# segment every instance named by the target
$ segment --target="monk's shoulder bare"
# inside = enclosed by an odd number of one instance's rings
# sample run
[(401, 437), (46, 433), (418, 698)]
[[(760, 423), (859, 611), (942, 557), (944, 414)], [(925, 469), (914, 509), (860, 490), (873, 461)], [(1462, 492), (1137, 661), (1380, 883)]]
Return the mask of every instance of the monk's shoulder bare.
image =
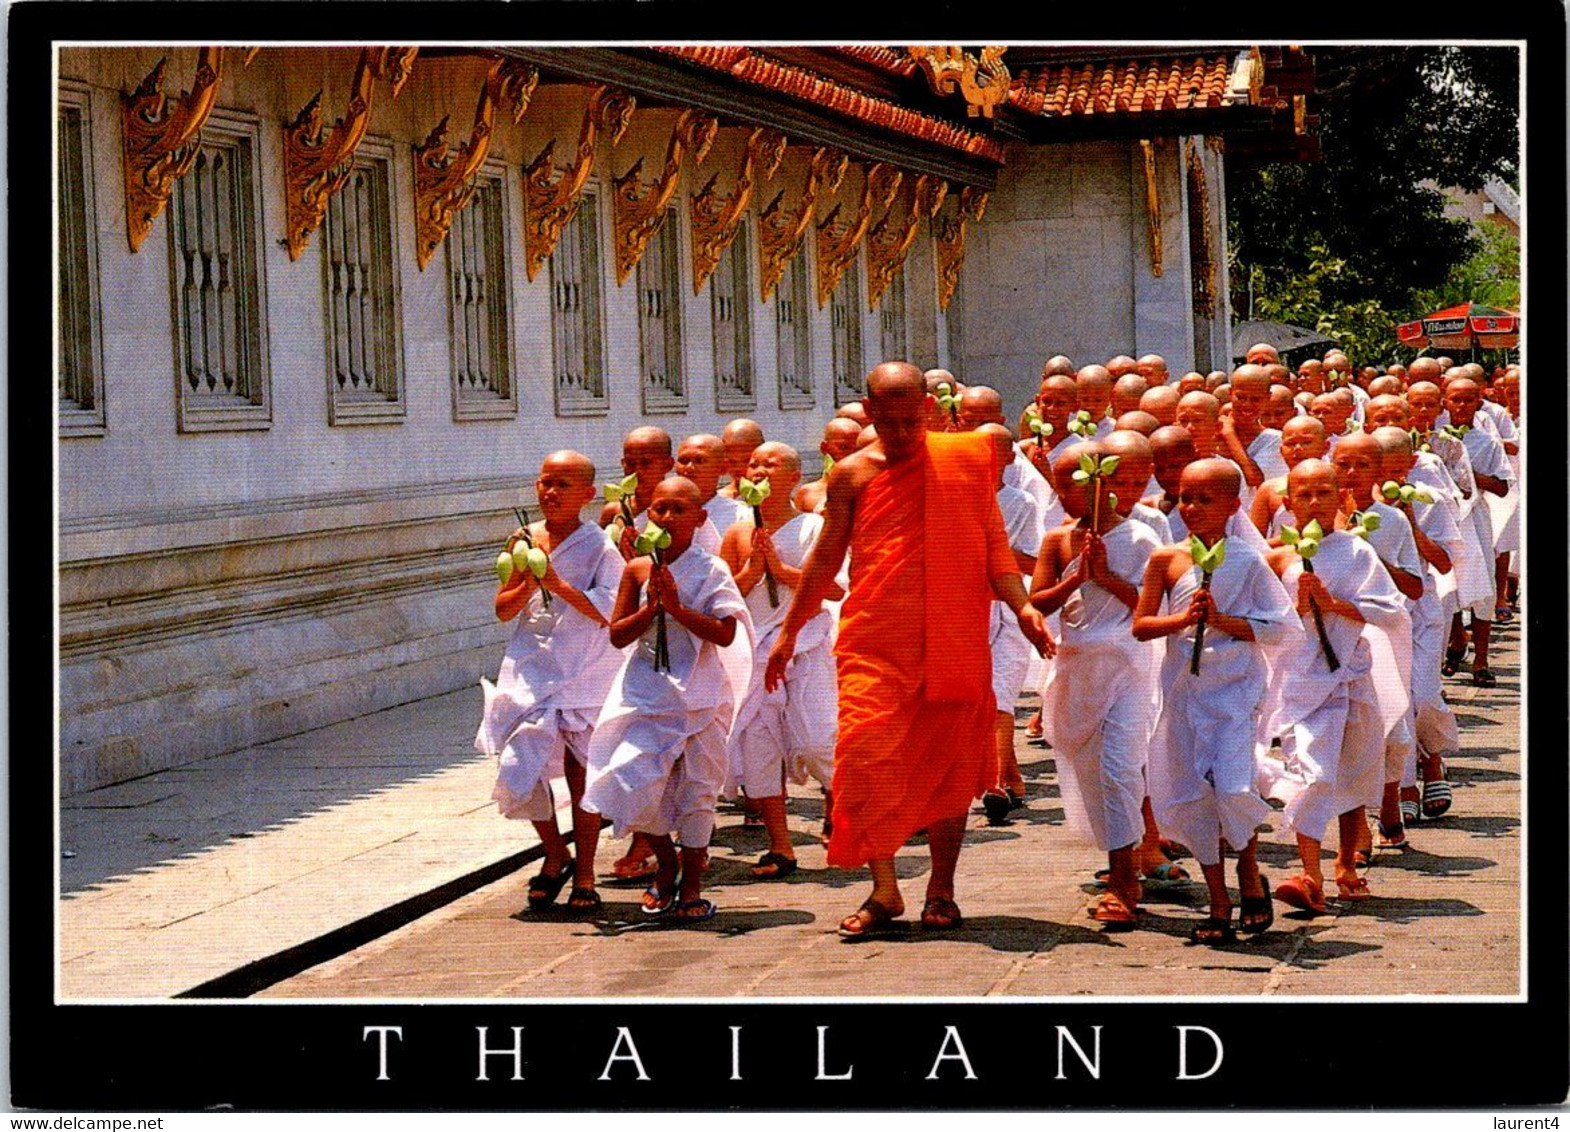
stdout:
[(1168, 589), (1179, 580), (1192, 564), (1192, 560), (1186, 547), (1181, 544), (1174, 544), (1157, 548), (1151, 555), (1147, 569), (1158, 570), (1163, 578)]
[(1267, 557), (1267, 562), (1270, 567), (1278, 576), (1283, 574), (1291, 561), (1295, 557), (1295, 553), (1290, 547), (1280, 546), (1269, 550)]
[(854, 500), (864, 488), (887, 467), (886, 460), (881, 453), (870, 447), (861, 449), (835, 464), (827, 478), (827, 494), (832, 498), (846, 498)]
[(614, 503), (606, 502), (602, 508), (598, 521), (598, 525), (602, 527), (608, 527), (614, 520), (619, 511), (618, 505)]

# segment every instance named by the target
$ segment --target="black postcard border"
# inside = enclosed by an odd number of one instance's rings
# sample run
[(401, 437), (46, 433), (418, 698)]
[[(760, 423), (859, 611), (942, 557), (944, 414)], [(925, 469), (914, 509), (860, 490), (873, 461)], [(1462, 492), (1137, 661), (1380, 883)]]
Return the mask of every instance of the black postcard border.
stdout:
[[(838, 8), (787, 24), (787, 12), (690, 4), (537, 2), (528, 4), (22, 3), (9, 9), (10, 262), (11, 933), (11, 1104), (47, 1110), (489, 1110), (989, 1108), (1448, 1108), (1561, 1103), (1570, 1089), (1570, 996), (1567, 992), (1566, 752), (1563, 669), (1567, 508), (1558, 494), (1566, 459), (1550, 355), (1565, 336), (1564, 9), (1546, 2), (1493, 10), (1467, 32), (1528, 40), (1529, 224), (1528, 289), (1537, 380), (1527, 394), (1542, 422), (1527, 457), (1534, 473), (1526, 646), (1534, 667), (1527, 851), (1534, 851), (1528, 923), (1527, 1003), (1255, 1002), (844, 1004), (767, 1005), (732, 999), (699, 1005), (581, 1005), (545, 1002), (427, 1005), (176, 1004), (149, 1006), (53, 1005), (53, 788), (48, 714), (53, 650), (51, 534), (53, 497), (35, 485), (50, 460), (51, 412), (39, 375), (51, 365), (49, 289), (38, 284), (50, 263), (48, 177), (51, 40), (77, 38), (259, 39), (283, 31), (297, 38), (404, 41), (427, 39), (632, 40), (771, 38), (896, 41), (941, 38), (1210, 40), (1407, 39), (1443, 34), (1431, 5), (1320, 3), (1307, 8), (1168, 5), (1111, 34), (1101, 13), (1044, 4), (1035, 18), (979, 19), (972, 5), (907, 6), (892, 15)], [(1221, 1038), (1226, 1055), (1213, 1076), (1177, 1081), (1180, 1027), (1206, 1027)], [(478, 1026), (493, 1048), (510, 1046), (521, 1025), (525, 1081), (512, 1081), (510, 1058), (491, 1058), (489, 1081), (476, 1081)], [(1060, 1080), (1058, 1026), (1089, 1051), (1099, 1025), (1103, 1052), (1099, 1080), (1066, 1048)], [(1209, 1038), (1189, 1029), (1189, 1071), (1209, 1067)], [(738, 1026), (743, 1081), (732, 1081), (733, 1028)], [(604, 1068), (632, 1041), (650, 1081), (625, 1057)], [(378, 1080), (381, 1031), (386, 1026), (389, 1080)], [(953, 1056), (962, 1042), (977, 1079)]]

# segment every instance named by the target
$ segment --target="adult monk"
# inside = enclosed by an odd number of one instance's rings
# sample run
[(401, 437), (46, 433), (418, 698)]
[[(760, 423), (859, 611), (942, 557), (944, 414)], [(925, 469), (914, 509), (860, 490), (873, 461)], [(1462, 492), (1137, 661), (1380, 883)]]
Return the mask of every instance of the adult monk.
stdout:
[(871, 866), (873, 893), (838, 928), (851, 940), (875, 932), (905, 911), (895, 872), (895, 853), (914, 833), (926, 829), (932, 862), (921, 924), (940, 930), (962, 922), (954, 897), (954, 875), (970, 803), (996, 782), (997, 766), (992, 740), (995, 705), (988, 640), (994, 596), (1009, 605), (1027, 638), (1046, 655), (1054, 650), (1040, 612), (1030, 607), (995, 498), (992, 446), (985, 436), (928, 432), (932, 403), (920, 370), (904, 362), (876, 366), (867, 377), (865, 403), (877, 430), (877, 441), (839, 462), (830, 473), (824, 527), (768, 661), (764, 680), (771, 691), (781, 683), (803, 625), (818, 612), (848, 551), (851, 579), (836, 646), (839, 720), (829, 865), (842, 867)]

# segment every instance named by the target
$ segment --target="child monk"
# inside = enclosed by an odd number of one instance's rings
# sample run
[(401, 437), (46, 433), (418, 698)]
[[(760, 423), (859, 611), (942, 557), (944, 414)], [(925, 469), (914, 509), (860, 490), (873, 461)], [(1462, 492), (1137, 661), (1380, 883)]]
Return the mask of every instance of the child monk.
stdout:
[[(1379, 487), (1383, 482), (1384, 448), (1370, 433), (1360, 431), (1347, 435), (1338, 446), (1331, 461), (1342, 489), (1340, 513), (1350, 519), (1355, 515), (1377, 516), (1377, 529), (1365, 530), (1362, 536), (1373, 549), (1404, 600), (1402, 605), (1409, 615), (1400, 626), (1390, 628), (1387, 635), (1393, 651), (1376, 654), (1374, 679), (1380, 682), (1397, 681), (1409, 689), (1411, 677), (1410, 607), (1423, 596), (1426, 565), (1420, 554), (1408, 515), (1385, 501)], [(1386, 808), (1399, 820), (1399, 786), (1405, 762), (1412, 751), (1412, 734), (1407, 722), (1408, 709), (1387, 731), (1385, 739), (1385, 779), (1381, 812)], [(1366, 825), (1360, 828), (1356, 857), (1360, 867), (1372, 860), (1371, 838)]]
[(1060, 450), (1077, 439), (1067, 428), (1068, 419), (1076, 412), (1078, 392), (1074, 379), (1060, 374), (1054, 374), (1043, 379), (1035, 399), (1035, 406), (1040, 419), (1052, 429), (1042, 442), (1032, 434), (1026, 434), (1020, 443), (1020, 448), (1044, 476), (1049, 476), (1054, 452)]
[(1265, 407), (1260, 414), (1260, 422), (1264, 427), (1282, 431), (1287, 423), (1299, 415), (1299, 410), (1294, 401), (1294, 394), (1290, 385), (1273, 383), (1270, 387), (1268, 399)]
[[(1324, 532), (1310, 573), (1291, 545), (1272, 550), (1269, 563), (1283, 581), (1307, 631), (1284, 645), (1275, 661), (1266, 733), (1283, 736), (1284, 771), (1277, 772), (1273, 759), (1261, 763), (1270, 793), (1285, 803), (1284, 821), (1296, 836), (1303, 872), (1280, 885), (1276, 895), (1290, 906), (1318, 914), (1326, 912), (1320, 855), (1327, 826), (1336, 821), (1340, 835), (1334, 875), (1342, 901), (1369, 900), (1368, 882), (1357, 874), (1355, 855), (1366, 821), (1365, 806), (1378, 805), (1383, 791), (1384, 741), (1389, 729), (1380, 701), (1401, 702), (1397, 717), (1406, 710), (1406, 689), (1375, 682), (1372, 643), (1364, 633), (1365, 625), (1398, 626), (1406, 616), (1401, 597), (1371, 545), (1334, 525), (1343, 497), (1335, 469), (1322, 460), (1303, 461), (1288, 474), (1289, 502), (1298, 531), (1315, 521)], [(1315, 607), (1339, 665), (1333, 672), (1314, 620)]]
[[(726, 776), (728, 732), (751, 673), (751, 627), (745, 603), (723, 562), (693, 546), (693, 534), (706, 518), (697, 487), (683, 477), (662, 481), (648, 507), (651, 520), (672, 537), (658, 564), (648, 555), (632, 559), (623, 574), (609, 628), (610, 643), (619, 649), (634, 645), (616, 676), (590, 742), (584, 809), (603, 815), (620, 836), (631, 830), (647, 835), (659, 865), (641, 904), (646, 915), (661, 915), (672, 909), (675, 920), (691, 923), (714, 917), (715, 904), (701, 897), (701, 880), (714, 825), (715, 803)], [(668, 672), (657, 669), (657, 617), (663, 612), (668, 646)], [(678, 855), (671, 836), (681, 839), (678, 898)]]
[[(1280, 451), (1281, 458), (1289, 468), (1307, 459), (1323, 459), (1329, 454), (1329, 442), (1323, 425), (1317, 418), (1306, 416), (1291, 419), (1283, 430)], [(1290, 514), (1286, 507), (1287, 477), (1283, 474), (1264, 482), (1255, 494), (1250, 513), (1251, 522), (1267, 540), (1276, 539), (1282, 525), (1290, 525)]]
[(1105, 485), (1116, 497), (1116, 508), (1120, 514), (1147, 526), (1157, 538), (1159, 546), (1172, 542), (1171, 528), (1167, 518), (1160, 510), (1142, 501), (1154, 479), (1154, 451), (1146, 436), (1120, 427), (1108, 435), (1102, 442), (1107, 454), (1119, 456), (1118, 466)]
[[(1461, 441), (1470, 461), (1472, 474), (1479, 492), (1501, 498), (1507, 495), (1516, 479), (1502, 442), (1495, 433), (1484, 427), (1476, 427), (1482, 402), (1481, 390), (1475, 381), (1463, 377), (1450, 382), (1444, 393), (1443, 402), (1452, 427), (1462, 431)], [(1470, 606), (1470, 627), (1473, 650), (1472, 683), (1481, 687), (1494, 687), (1497, 681), (1488, 664), (1495, 595), (1492, 583), (1488, 596)], [(1492, 566), (1496, 546), (1495, 531), (1489, 506), (1480, 499), (1470, 513), (1479, 546), (1485, 547), (1486, 561)], [(1460, 617), (1458, 613), (1453, 620), (1450, 654), (1446, 666), (1454, 673), (1464, 655), (1466, 638), (1460, 631)], [(1491, 568), (1489, 574), (1491, 584), (1495, 576)]]
[[(765, 440), (762, 428), (754, 421), (744, 418), (737, 418), (729, 422), (722, 431), (721, 437), (725, 452), (725, 470), (730, 477), (723, 493), (725, 497), (734, 498), (739, 480), (745, 477), (752, 451)], [(719, 527), (721, 534), (727, 528)]]
[(1211, 392), (1195, 391), (1185, 394), (1180, 400), (1177, 407), (1176, 424), (1187, 431), (1192, 439), (1197, 459), (1205, 459), (1226, 454), (1219, 451), (1220, 435), (1220, 403)]
[[(1194, 942), (1210, 944), (1233, 942), (1232, 905), (1225, 881), (1223, 851), (1229, 846), (1238, 853), (1238, 881), (1242, 904), (1239, 926), (1245, 932), (1263, 932), (1274, 921), (1268, 885), (1257, 866), (1255, 828), (1271, 811), (1254, 788), (1256, 716), (1266, 697), (1267, 665), (1260, 646), (1281, 641), (1298, 627), (1289, 598), (1261, 555), (1251, 544), (1227, 536), (1229, 518), (1237, 514), (1241, 475), (1230, 461), (1200, 460), (1183, 469), (1177, 495), (1184, 526), (1209, 547), (1225, 537), (1225, 557), (1206, 587), (1186, 539), (1151, 553), (1131, 625), (1138, 640), (1168, 639), (1160, 674), (1162, 705), (1149, 753), (1148, 785), (1155, 816), (1162, 829), (1184, 841), (1200, 862), (1209, 893), (1209, 914), (1190, 933)], [(1191, 668), (1199, 624), (1205, 627), (1198, 673)]]
[[(827, 610), (808, 620), (782, 685), (771, 693), (763, 687), (764, 666), (798, 587), (806, 561), (823, 526), (820, 514), (798, 511), (790, 501), (801, 476), (799, 456), (792, 446), (770, 441), (755, 448), (746, 478), (769, 483), (770, 493), (759, 507), (764, 526), (757, 528), (751, 514), (727, 531), (721, 554), (746, 602), (754, 631), (754, 655), (750, 682), (729, 737), (729, 760), (733, 770), (738, 767), (748, 801), (756, 803), (771, 846), (750, 872), (759, 879), (783, 879), (798, 867), (787, 825), (784, 780), (787, 774), (801, 784), (810, 773), (825, 789), (825, 812), (831, 812), (833, 760), (837, 721), (836, 678), (832, 650), (834, 624)], [(829, 594), (836, 601), (843, 593), (837, 586)], [(772, 597), (764, 569), (775, 583)]]
[(1175, 425), (1177, 406), (1182, 394), (1177, 387), (1163, 384), (1151, 386), (1140, 398), (1139, 409), (1156, 418), (1159, 426)]
[(1096, 423), (1096, 439), (1102, 439), (1113, 427), (1110, 412), (1114, 380), (1107, 368), (1099, 365), (1089, 365), (1080, 369), (1075, 376), (1077, 389), (1076, 410), (1088, 412), (1092, 421)]
[(1140, 357), (1137, 363), (1136, 372), (1145, 379), (1149, 387), (1164, 386), (1171, 380), (1166, 360), (1160, 354), (1148, 354)]
[(797, 490), (794, 502), (797, 508), (804, 512), (821, 512), (826, 500), (828, 473), (831, 466), (856, 451), (858, 437), (862, 427), (852, 420), (836, 416), (825, 425), (819, 451), (827, 459), (822, 476), (809, 482), (803, 482)]
[[(1162, 490), (1161, 494), (1144, 500), (1166, 516), (1174, 542), (1186, 542), (1190, 534), (1178, 505), (1181, 476), (1187, 467), (1198, 460), (1192, 432), (1183, 426), (1168, 426), (1159, 429), (1149, 437), (1154, 459), (1154, 476)], [(1234, 510), (1225, 518), (1226, 536), (1251, 543), (1262, 555), (1267, 548), (1264, 539), (1241, 510)], [(1241, 486), (1242, 476), (1239, 470), (1238, 479)], [(1223, 460), (1235, 467), (1230, 460)]]
[(1223, 453), (1240, 466), (1249, 489), (1257, 489), (1266, 479), (1285, 474), (1287, 469), (1280, 455), (1281, 434), (1275, 429), (1266, 427), (1260, 419), (1270, 400), (1270, 380), (1262, 366), (1247, 364), (1234, 371), (1228, 384), (1230, 412), (1221, 420), (1219, 432)]
[[(1052, 487), (1023, 452), (1014, 447), (1011, 437), (1011, 448), (1003, 468), (1004, 482), (1029, 496), (1037, 512), (1039, 522), (1045, 525), (1060, 522), (1063, 516)], [(974, 431), (984, 424), (995, 424), (1006, 429), (1001, 395), (995, 389), (981, 385), (970, 385), (959, 398), (957, 431)]]
[(719, 478), (727, 471), (729, 449), (720, 437), (709, 434), (698, 434), (686, 438), (677, 450), (675, 473), (690, 480), (698, 487), (708, 519), (695, 536), (695, 544), (709, 554), (718, 554), (721, 540), (728, 529), (743, 516), (747, 509), (733, 496), (719, 495)]
[(1135, 410), (1121, 415), (1115, 421), (1115, 431), (1133, 431), (1147, 437), (1161, 426), (1161, 422), (1151, 414), (1142, 410)]
[[(594, 465), (579, 452), (564, 450), (546, 456), (534, 488), (544, 519), (528, 528), (533, 544), (550, 556), (546, 571), (540, 580), (529, 569), (515, 570), (496, 595), (495, 608), (499, 621), (518, 619), (495, 684), (482, 679), (486, 710), (474, 744), (483, 754), (498, 757), (499, 772), (492, 795), (504, 817), (532, 822), (546, 853), (541, 872), (529, 881), (529, 907), (537, 909), (551, 905), (568, 879), (574, 881), (567, 906), (581, 912), (600, 907), (594, 868), (600, 818), (582, 809), (586, 757), (596, 718), (623, 658), (611, 645), (606, 630), (624, 562), (604, 530), (581, 521), (580, 513), (597, 495)], [(550, 779), (565, 774), (572, 806), (575, 859), (558, 827)], [(508, 552), (522, 536), (522, 530), (508, 539)]]
[[(1387, 783), (1379, 820), (1382, 848), (1402, 848), (1405, 844), (1407, 818), (1417, 818), (1422, 801), (1441, 814), (1450, 807), (1451, 789), (1446, 779), (1445, 758), (1454, 756), (1459, 748), (1458, 722), (1442, 695), (1440, 673), (1445, 632), (1448, 622), (1440, 592), (1454, 589), (1454, 563), (1463, 550), (1462, 536), (1449, 504), (1430, 493), (1431, 502), (1399, 501), (1395, 505), (1411, 523), (1414, 540), (1425, 565), (1422, 597), (1408, 603), (1412, 629), (1411, 710), (1408, 732), (1397, 736), (1394, 752), (1387, 745)], [(1382, 450), (1381, 480), (1405, 486), (1416, 461), (1407, 430), (1397, 427), (1379, 427), (1371, 434)], [(1391, 798), (1389, 756), (1397, 753), (1402, 757), (1397, 796)], [(1417, 790), (1418, 763), (1422, 764), (1423, 793)]]
[(1140, 405), (1140, 399), (1149, 387), (1147, 381), (1137, 373), (1129, 373), (1117, 378), (1113, 388), (1111, 403), (1111, 412), (1114, 417), (1138, 410)]
[[(1006, 603), (994, 600), (989, 640), (993, 692), (997, 710), (993, 736), (998, 758), (998, 783), (983, 794), (982, 805), (991, 824), (1004, 824), (1010, 811), (1025, 805), (1025, 786), (1014, 749), (1014, 708), (1027, 681), (1033, 649)], [(996, 465), (996, 494), (1010, 548), (1023, 579), (1029, 579), (1036, 567), (1036, 558), (1045, 530), (1037, 503), (1024, 490), (1006, 483), (1007, 471), (1015, 454), (1013, 439), (1006, 426), (989, 422), (975, 430), (992, 440)], [(1054, 513), (1061, 519), (1063, 506), (1053, 495)]]
[(1352, 415), (1354, 404), (1349, 397), (1343, 396), (1337, 391), (1317, 394), (1309, 404), (1309, 414), (1320, 420), (1324, 427), (1332, 450), (1346, 432), (1348, 423)]
[(1072, 522), (1045, 534), (1031, 586), (1031, 601), (1046, 615), (1062, 610), (1058, 654), (1043, 693), (1043, 717), (1056, 757), (1064, 807), (1071, 830), (1109, 854), (1107, 888), (1091, 914), (1113, 931), (1133, 927), (1142, 893), (1136, 849), (1144, 839), (1144, 757), (1155, 701), (1155, 669), (1150, 648), (1132, 637), (1132, 617), (1148, 558), (1161, 545), (1149, 527), (1127, 521), (1108, 500), (1106, 483), (1072, 484), (1072, 473), (1083, 455), (1099, 460), (1111, 453), (1101, 444), (1076, 444), (1059, 456), (1057, 472), (1072, 485), (1062, 499)]
[[(621, 464), (624, 476), (636, 475), (637, 481), (630, 507), (635, 517), (646, 512), (656, 487), (674, 468), (674, 459), (671, 438), (665, 430), (654, 426), (642, 426), (629, 431), (624, 440)], [(602, 509), (598, 522), (599, 526), (609, 529), (612, 540), (622, 550), (624, 557), (632, 557), (631, 544), (633, 535), (627, 533), (623, 511), (619, 503), (607, 502)]]

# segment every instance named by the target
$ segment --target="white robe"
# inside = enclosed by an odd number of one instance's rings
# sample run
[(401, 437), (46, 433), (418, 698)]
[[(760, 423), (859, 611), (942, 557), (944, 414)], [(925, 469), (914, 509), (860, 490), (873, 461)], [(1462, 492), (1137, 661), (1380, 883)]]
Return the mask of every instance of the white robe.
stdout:
[[(484, 754), (498, 758), (498, 775), (492, 795), (505, 817), (546, 822), (556, 810), (549, 780), (562, 774), (566, 751), (583, 763), (595, 719), (624, 656), (610, 644), (608, 630), (555, 595), (548, 611), (537, 588), (517, 621), (495, 683), (481, 679), (485, 712), (473, 745)], [(605, 530), (586, 522), (550, 552), (553, 569), (564, 581), (582, 591), (604, 618), (611, 616), (624, 562)]]
[[(1286, 475), (1289, 471), (1280, 452), (1282, 434), (1276, 429), (1263, 429), (1247, 447), (1246, 451), (1250, 459), (1254, 462), (1266, 481)], [(1250, 489), (1250, 496), (1255, 489)]]
[(1022, 491), (1033, 500), (1037, 512), (1039, 525), (1048, 530), (1061, 523), (1065, 517), (1061, 504), (1052, 486), (1016, 444), (1010, 465), (1003, 471), (1004, 484)]
[(1492, 621), (1496, 597), (1495, 582), (1495, 557), (1514, 548), (1500, 549), (1500, 536), (1504, 534), (1519, 498), (1515, 488), (1515, 472), (1499, 438), (1486, 428), (1473, 427), (1461, 438), (1474, 473), (1499, 478), (1506, 482), (1507, 494), (1501, 498), (1478, 488), (1478, 502), (1473, 505), (1471, 516), (1479, 546), (1484, 549), (1488, 586), (1486, 595), (1480, 595), (1470, 606), (1473, 616)]
[[(1104, 850), (1120, 849), (1138, 842), (1143, 834), (1144, 763), (1155, 712), (1158, 657), (1150, 642), (1138, 641), (1132, 634), (1132, 609), (1096, 583), (1087, 581), (1071, 594), (1061, 610), (1059, 650), (1043, 695), (1042, 716), (1045, 733), (1054, 750), (1067, 823), (1074, 834)], [(1123, 521), (1103, 534), (1110, 571), (1139, 591), (1150, 555), (1163, 543), (1142, 523)]]
[(1167, 516), (1155, 507), (1139, 502), (1131, 510), (1128, 518), (1147, 526), (1155, 535), (1160, 546), (1171, 545), (1174, 541), (1171, 526)]
[[(1381, 631), (1409, 634), (1405, 603), (1371, 545), (1344, 531), (1332, 531), (1323, 538), (1313, 568), (1333, 597), (1356, 604), (1366, 624), (1325, 611), (1322, 620), (1341, 667), (1332, 673), (1311, 616), (1301, 619), (1305, 632), (1274, 651), (1264, 735), (1282, 735), (1281, 762), (1260, 751), (1260, 788), (1286, 804), (1283, 816), (1288, 829), (1321, 841), (1335, 817), (1360, 805), (1379, 805), (1385, 781), (1385, 737), (1409, 709), (1408, 685), (1399, 678), (1379, 678), (1376, 657), (1391, 646), (1380, 643)], [(1282, 578), (1295, 608), (1303, 564), (1295, 559)]]
[(731, 644), (722, 648), (698, 638), (666, 615), (670, 672), (657, 672), (653, 666), (656, 629), (652, 621), (619, 669), (597, 721), (589, 749), (584, 809), (601, 814), (620, 837), (630, 831), (679, 836), (684, 847), (705, 848), (712, 834), (715, 802), (727, 774), (726, 742), (735, 714), (750, 680), (753, 654), (752, 628), (748, 610), (724, 562), (692, 546), (669, 565), (682, 604), (714, 618), (736, 617), (737, 629)]
[(1412, 623), (1412, 662), (1411, 691), (1412, 709), (1409, 719), (1409, 753), (1404, 749), (1402, 785), (1415, 785), (1416, 748), (1448, 756), (1459, 750), (1458, 722), (1442, 695), (1441, 664), (1451, 618), (1443, 600), (1441, 582), (1455, 573), (1455, 565), (1465, 542), (1450, 507), (1437, 498), (1433, 504), (1413, 503), (1412, 512), (1417, 527), (1452, 558), (1452, 570), (1443, 575), (1434, 566), (1426, 564), (1424, 595), (1418, 602), (1407, 601)]
[[(706, 518), (704, 523), (694, 531), (692, 546), (712, 556), (719, 556), (723, 530), (717, 527), (711, 514)], [(645, 530), (649, 521), (649, 514), (646, 509), (635, 517), (634, 528), (636, 532), (641, 533)], [(714, 497), (723, 501), (723, 497)]]
[[(837, 680), (833, 655), (834, 617), (825, 609), (804, 624), (782, 685), (772, 693), (764, 689), (765, 668), (796, 591), (777, 581), (779, 605), (770, 606), (766, 582), (760, 580), (745, 598), (753, 626), (755, 648), (749, 684), (730, 733), (728, 748), (729, 771), (751, 798), (780, 796), (783, 788), (782, 772), (801, 785), (810, 774), (826, 787), (832, 787), (833, 757), (837, 733)], [(797, 514), (772, 535), (781, 562), (796, 568), (803, 568), (824, 524), (820, 514)]]
[[(1019, 627), (1017, 616), (1001, 600), (993, 600), (990, 634), (992, 685), (998, 711), (1012, 714), (1021, 692), (1025, 688), (1034, 649)], [(1038, 555), (1045, 534), (1035, 501), (1024, 492), (1005, 483), (996, 495), (1011, 550), (1033, 558)], [(1031, 581), (1026, 577), (1024, 587), (1028, 594)]]
[[(717, 494), (704, 505), (709, 522), (713, 524), (721, 540), (732, 525), (744, 519), (750, 520), (752, 509), (738, 499)], [(719, 554), (716, 548), (709, 553)]]
[[(1157, 822), (1166, 833), (1188, 845), (1202, 865), (1220, 864), (1223, 837), (1236, 849), (1242, 849), (1271, 810), (1255, 789), (1255, 738), (1258, 714), (1266, 695), (1268, 672), (1263, 646), (1276, 644), (1302, 630), (1287, 593), (1261, 553), (1249, 542), (1228, 540), (1224, 563), (1211, 579), (1213, 608), (1251, 621), (1256, 641), (1243, 641), (1210, 628), (1206, 630), (1199, 675), (1190, 672), (1195, 626), (1167, 637), (1161, 671), (1162, 707), (1148, 756), (1149, 793)], [(1168, 595), (1168, 609), (1174, 613), (1184, 610), (1201, 583), (1201, 571), (1191, 567)]]
[[(1241, 508), (1228, 518), (1224, 534), (1231, 546), (1233, 542), (1250, 545), (1261, 557), (1266, 555), (1270, 548), (1249, 517), (1246, 508)], [(1187, 543), (1190, 537), (1188, 529), (1181, 517), (1179, 508), (1175, 506), (1166, 516), (1171, 532), (1173, 544)]]

